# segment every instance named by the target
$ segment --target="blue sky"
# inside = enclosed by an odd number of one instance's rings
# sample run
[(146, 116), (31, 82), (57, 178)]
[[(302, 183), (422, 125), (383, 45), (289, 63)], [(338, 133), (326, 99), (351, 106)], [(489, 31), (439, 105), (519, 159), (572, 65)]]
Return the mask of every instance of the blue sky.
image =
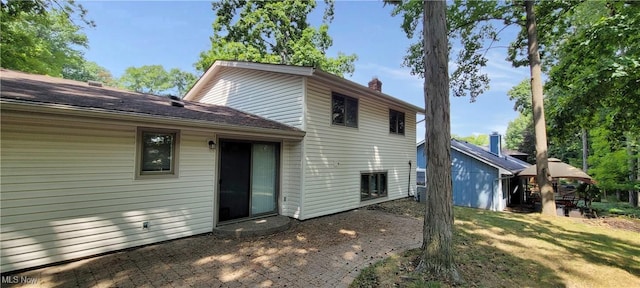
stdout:
[[(112, 1), (82, 2), (89, 12), (89, 18), (96, 22), (97, 27), (85, 29), (90, 47), (85, 55), (87, 59), (95, 62), (111, 71), (115, 77), (119, 77), (127, 67), (160, 64), (167, 69), (178, 68), (198, 74), (193, 65), (197, 61), (199, 53), (210, 48), (211, 25), (215, 16), (209, 1), (167, 1), (161, 2), (139, 1), (128, 2)], [(410, 42), (400, 28), (401, 18), (390, 16), (391, 7), (384, 7), (380, 1), (339, 1), (335, 2), (335, 16), (329, 30), (334, 45), (329, 51), (330, 57), (340, 52), (358, 55), (355, 73), (347, 79), (365, 85), (374, 75), (383, 82), (383, 92), (424, 108), (423, 91), (423, 80), (411, 75), (408, 68), (402, 66), (403, 57)], [(494, 131), (504, 134), (509, 121), (515, 119), (517, 115), (505, 92), (528, 76), (528, 68), (514, 68), (506, 60), (506, 48), (488, 50), (489, 62), (485, 70), (491, 79), (491, 89), (478, 97), (476, 102), (470, 103), (468, 98), (451, 97), (451, 127), (453, 134), (464, 136), (476, 134), (488, 134)], [(321, 4), (309, 18), (314, 25), (320, 23), (323, 9)], [(505, 42), (496, 46), (506, 46), (515, 32), (506, 30)], [(418, 141), (424, 138), (424, 128), (420, 128), (417, 137)]]

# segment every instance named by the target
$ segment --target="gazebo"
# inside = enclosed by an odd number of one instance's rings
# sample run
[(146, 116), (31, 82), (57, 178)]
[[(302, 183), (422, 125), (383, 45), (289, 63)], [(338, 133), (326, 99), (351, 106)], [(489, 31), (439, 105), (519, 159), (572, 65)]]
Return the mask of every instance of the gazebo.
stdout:
[[(559, 159), (555, 158), (548, 158), (548, 174), (555, 182), (558, 179), (571, 179), (580, 181), (589, 184), (595, 184), (594, 179), (580, 169), (563, 162)], [(555, 191), (560, 198), (556, 198), (557, 203), (563, 204), (567, 207), (575, 207), (579, 199), (575, 193), (573, 192), (565, 194), (559, 193), (561, 191)], [(528, 178), (537, 176), (537, 165), (533, 165), (518, 173), (518, 176)]]
[[(559, 159), (555, 158), (548, 158), (549, 173), (550, 177), (555, 179), (558, 178), (573, 179), (581, 181), (588, 184), (594, 184), (594, 180), (590, 176), (580, 169), (563, 162)], [(537, 165), (532, 165), (518, 173), (518, 176), (525, 177), (535, 177), (537, 174)]]

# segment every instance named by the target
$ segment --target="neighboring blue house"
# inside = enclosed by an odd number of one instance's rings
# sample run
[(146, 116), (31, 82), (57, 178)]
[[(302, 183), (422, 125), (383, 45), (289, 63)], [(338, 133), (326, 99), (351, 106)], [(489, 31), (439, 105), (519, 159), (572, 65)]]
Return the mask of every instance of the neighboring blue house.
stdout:
[[(516, 173), (531, 165), (511, 156), (501, 154), (501, 138), (499, 134), (493, 132), (490, 136), (490, 144), (489, 151), (467, 142), (451, 139), (452, 178), (453, 184), (453, 201), (456, 206), (472, 207), (498, 211), (504, 210), (508, 204), (521, 204), (524, 196), (520, 179), (516, 177)], [(417, 167), (420, 174), (421, 169), (426, 169), (426, 161), (424, 141), (417, 143)]]

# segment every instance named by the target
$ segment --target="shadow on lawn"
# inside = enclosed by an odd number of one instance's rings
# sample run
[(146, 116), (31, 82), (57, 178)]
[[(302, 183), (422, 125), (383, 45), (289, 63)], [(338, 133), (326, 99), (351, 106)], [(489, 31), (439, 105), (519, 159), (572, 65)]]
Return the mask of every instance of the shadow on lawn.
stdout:
[[(474, 219), (469, 219), (476, 225), (484, 229), (499, 228), (504, 230), (499, 233), (514, 234), (524, 238), (532, 238), (545, 241), (557, 247), (565, 249), (574, 257), (579, 257), (588, 262), (599, 265), (604, 265), (618, 268), (627, 271), (633, 275), (640, 275), (640, 264), (633, 260), (632, 255), (640, 255), (640, 249), (636, 244), (601, 233), (583, 231), (568, 229), (545, 219), (535, 219), (543, 225), (534, 225), (524, 219), (521, 215), (509, 214), (507, 219), (504, 214), (496, 213), (475, 211), (475, 213), (484, 214), (483, 217), (478, 217)], [(514, 241), (509, 241), (505, 244), (523, 247), (524, 248), (522, 244)]]
[[(473, 234), (463, 229), (458, 228), (455, 233), (456, 251), (455, 260), (458, 265), (459, 270), (469, 287), (566, 287), (563, 281), (554, 270), (538, 262), (528, 259), (523, 259), (511, 253), (506, 252), (492, 245), (489, 237)], [(523, 246), (519, 243), (506, 243), (510, 245)]]

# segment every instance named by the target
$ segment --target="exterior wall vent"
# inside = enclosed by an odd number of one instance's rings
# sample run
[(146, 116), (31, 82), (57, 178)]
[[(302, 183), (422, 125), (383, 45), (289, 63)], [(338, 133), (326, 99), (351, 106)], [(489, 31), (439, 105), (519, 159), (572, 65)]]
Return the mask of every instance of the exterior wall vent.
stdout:
[(99, 87), (103, 87), (103, 83), (98, 81), (90, 80), (88, 80), (87, 83), (90, 86)]

